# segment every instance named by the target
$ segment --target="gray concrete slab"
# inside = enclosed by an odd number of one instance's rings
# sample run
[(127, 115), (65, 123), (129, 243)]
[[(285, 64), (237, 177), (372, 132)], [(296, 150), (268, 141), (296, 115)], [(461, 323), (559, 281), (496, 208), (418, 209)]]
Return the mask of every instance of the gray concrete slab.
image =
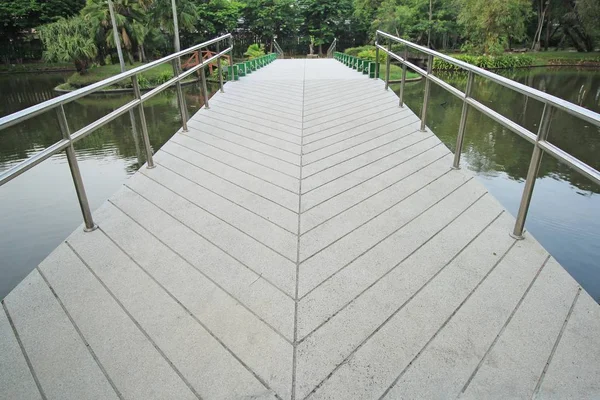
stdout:
[(600, 398), (600, 308), (528, 233), (522, 242), (509, 237), (514, 220), (468, 170), (451, 170), (452, 154), (428, 128), (421, 133), (419, 119), (408, 107), (399, 108), (397, 96), (383, 84), (330, 59), (280, 60), (225, 86), (225, 92), (213, 95), (210, 109), (201, 109), (190, 118), (188, 132), (179, 131), (155, 155), (156, 169), (141, 168), (93, 215), (101, 229), (86, 234), (79, 228), (5, 299), (0, 321), (0, 398), (94, 399), (342, 399), (417, 398)]

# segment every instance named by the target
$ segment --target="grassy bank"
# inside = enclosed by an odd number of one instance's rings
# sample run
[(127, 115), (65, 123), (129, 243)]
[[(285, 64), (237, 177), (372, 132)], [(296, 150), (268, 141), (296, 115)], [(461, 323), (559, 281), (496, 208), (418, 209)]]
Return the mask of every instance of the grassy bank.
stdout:
[[(75, 73), (68, 78), (65, 84), (59, 85), (58, 89), (69, 90), (74, 90), (100, 81), (111, 77), (120, 73), (120, 65), (108, 65), (100, 66), (89, 69), (87, 73), (83, 75)], [(141, 88), (144, 89), (154, 87), (167, 81), (173, 77), (172, 65), (168, 64), (162, 64), (138, 75), (138, 81)], [(105, 89), (127, 89), (132, 87), (131, 79), (127, 78)], [(127, 70), (143, 65), (142, 63), (134, 63), (133, 65), (129, 64), (125, 65)], [(195, 79), (195, 76), (188, 79), (191, 80)]]
[[(549, 51), (545, 52), (505, 53), (497, 56), (485, 55), (473, 55), (458, 53), (451, 53), (447, 55), (486, 69), (498, 69), (549, 66), (559, 66), (563, 65), (574, 66), (596, 66), (600, 67), (600, 53), (586, 53), (562, 51)], [(449, 70), (456, 70), (460, 68), (439, 59), (435, 59), (434, 64), (434, 69)]]

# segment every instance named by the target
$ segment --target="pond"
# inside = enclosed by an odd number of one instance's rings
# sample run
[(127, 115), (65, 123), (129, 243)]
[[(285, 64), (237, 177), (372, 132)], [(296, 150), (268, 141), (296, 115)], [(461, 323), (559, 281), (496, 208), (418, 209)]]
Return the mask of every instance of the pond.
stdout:
[[(1, 299), (82, 222), (68, 166), (64, 155), (57, 155), (0, 188), (0, 226), (3, 234), (0, 238), (0, 297)], [(535, 190), (526, 227), (596, 300), (600, 300), (600, 189), (578, 174), (545, 155)], [(517, 211), (532, 149), (529, 143), (477, 112), (470, 112), (462, 158), (463, 167), (473, 171), (493, 195), (514, 215)], [(96, 209), (117, 190), (127, 177), (135, 172), (144, 161), (140, 138), (133, 135), (127, 113), (79, 142), (76, 147), (81, 170), (92, 209)], [(501, 72), (505, 76), (600, 112), (600, 72), (591, 70), (531, 69)], [(47, 113), (0, 133), (0, 170), (6, 169), (61, 138), (55, 114)], [(44, 74), (0, 75), (0, 117), (55, 96), (52, 87), (64, 81), (65, 74)], [(600, 131), (558, 112), (553, 121), (550, 136), (552, 142), (600, 170)], [(475, 80), (474, 94), (477, 99), (535, 132), (541, 115), (542, 105), (494, 84)], [(175, 92), (168, 91), (151, 99), (145, 106), (152, 148), (157, 149), (181, 127)], [(462, 104), (456, 99), (433, 84), (428, 112), (428, 124), (449, 148), (454, 149)], [(91, 96), (65, 107), (72, 130), (79, 128), (129, 101), (131, 94)], [(406, 85), (406, 103), (419, 115), (422, 102), (423, 82)], [(190, 115), (197, 111), (203, 102), (196, 84), (184, 88)], [(466, 75), (448, 74), (444, 78), (464, 91)]]
[[(548, 155), (544, 155), (527, 218), (526, 230), (535, 237), (596, 300), (600, 303), (600, 195), (600, 187)], [(518, 209), (533, 147), (523, 139), (477, 111), (469, 111), (461, 161), (461, 166), (473, 172), (489, 191), (514, 217)], [(535, 68), (497, 71), (501, 75), (600, 113), (600, 71), (591, 69)], [(557, 112), (553, 118), (548, 141), (600, 170), (600, 129), (562, 112)], [(541, 103), (495, 84), (475, 78), (472, 95), (482, 103), (536, 133), (543, 107)], [(462, 102), (440, 87), (432, 85), (426, 125), (454, 152), (461, 112)], [(423, 81), (406, 85), (405, 99), (409, 107), (420, 116), (424, 86)], [(436, 75), (464, 92), (468, 75), (460, 73), (437, 73)], [(391, 85), (396, 92), (400, 85)]]
[[(0, 231), (0, 300), (4, 297), (62, 241), (83, 222), (66, 158), (63, 153), (52, 157), (0, 188)], [(92, 210), (94, 210), (119, 189), (120, 185), (145, 162), (143, 145), (140, 134), (133, 135), (129, 114), (126, 113), (80, 141), (75, 146), (83, 179)], [(0, 171), (3, 171), (62, 138), (55, 112), (51, 111), (0, 132)], [(56, 96), (53, 87), (64, 82), (68, 74), (56, 73), (0, 75), (0, 117), (12, 113)], [(145, 103), (145, 111), (151, 144), (154, 149), (160, 148), (181, 126), (175, 90), (169, 90), (152, 98)], [(132, 94), (89, 96), (67, 105), (65, 109), (70, 128), (74, 131), (103, 116), (132, 99)], [(197, 84), (183, 87), (190, 115), (196, 112), (203, 103)], [(217, 89), (213, 84), (209, 89), (213, 92)]]

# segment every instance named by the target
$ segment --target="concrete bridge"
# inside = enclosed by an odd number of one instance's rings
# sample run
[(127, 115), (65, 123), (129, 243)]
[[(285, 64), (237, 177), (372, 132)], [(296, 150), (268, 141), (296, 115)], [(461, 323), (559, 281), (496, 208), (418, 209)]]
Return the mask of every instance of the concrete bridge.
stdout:
[(398, 97), (379, 80), (371, 79), (333, 59), (321, 60), (279, 60), (236, 81), (210, 99), (210, 108), (203, 108), (154, 155), (155, 169), (142, 168), (92, 216), (100, 228), (88, 233), (78, 229), (4, 299), (0, 320), (0, 399), (293, 399), (600, 398), (600, 308), (530, 234), (520, 241), (510, 236), (515, 220), (468, 171), (452, 169), (453, 155), (410, 109), (398, 106)]

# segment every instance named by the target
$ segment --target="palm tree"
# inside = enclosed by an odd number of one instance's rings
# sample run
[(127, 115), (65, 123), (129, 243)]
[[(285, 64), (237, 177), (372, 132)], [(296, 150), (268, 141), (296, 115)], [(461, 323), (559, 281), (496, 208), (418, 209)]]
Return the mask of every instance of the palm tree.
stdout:
[(74, 62), (77, 71), (81, 74), (86, 73), (90, 62), (97, 54), (97, 48), (91, 33), (89, 25), (80, 17), (75, 17), (68, 19), (61, 19), (56, 22), (39, 27), (39, 33), (45, 49), (43, 55), (44, 59), (49, 62)]
[[(114, 3), (115, 13), (118, 35), (131, 63), (133, 60), (132, 50), (142, 42), (143, 43), (147, 31), (138, 26), (146, 26), (146, 11), (150, 3), (148, 0), (116, 0)], [(100, 49), (105, 45), (109, 48), (115, 48), (114, 37), (112, 34), (112, 27), (107, 0), (87, 0), (87, 4), (82, 11), (82, 15), (91, 26), (99, 43)]]

